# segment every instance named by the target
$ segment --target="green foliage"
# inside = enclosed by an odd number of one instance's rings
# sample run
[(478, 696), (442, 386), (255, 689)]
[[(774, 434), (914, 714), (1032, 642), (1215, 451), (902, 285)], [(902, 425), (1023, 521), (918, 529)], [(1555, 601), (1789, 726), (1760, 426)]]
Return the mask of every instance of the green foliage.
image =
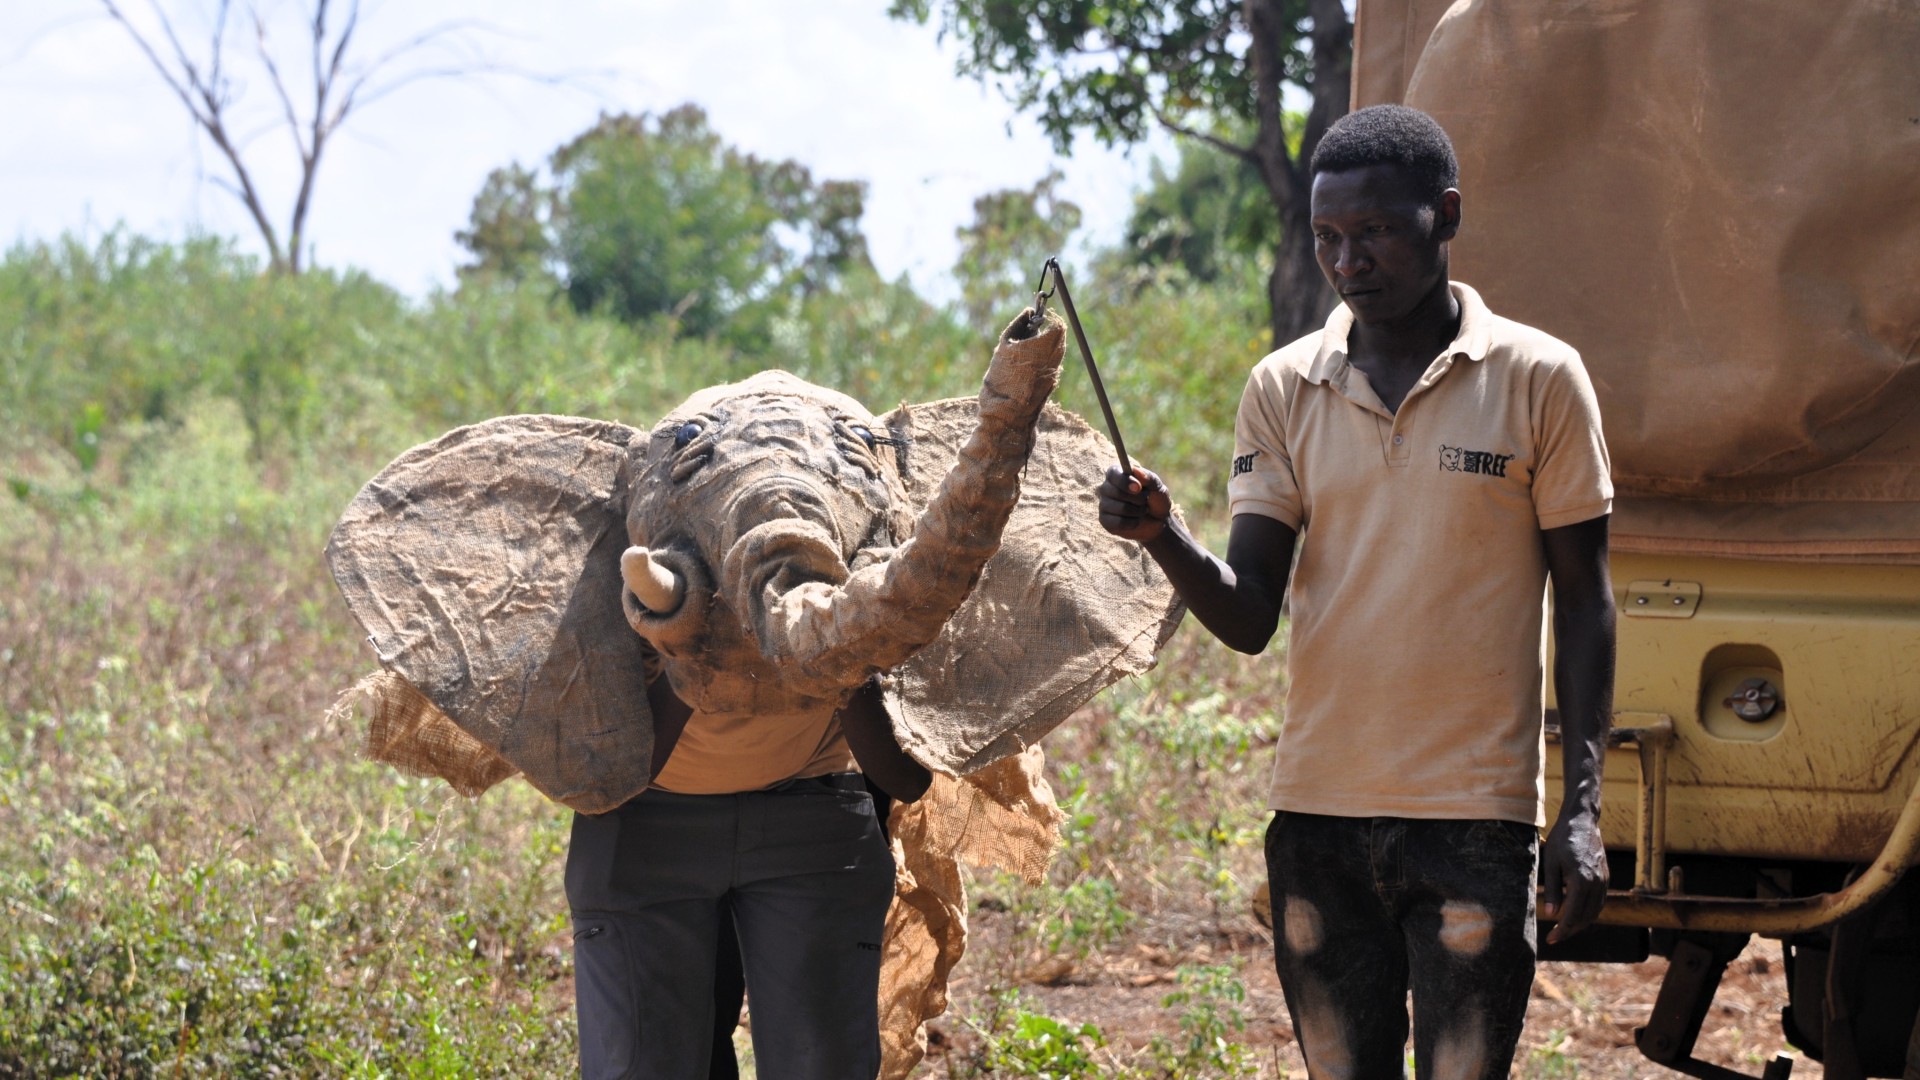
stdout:
[(995, 995), (988, 1023), (979, 1026), (987, 1040), (974, 1075), (1028, 1077), (1037, 1080), (1063, 1080), (1103, 1074), (1093, 1053), (1107, 1043), (1099, 1027), (1088, 1022), (1077, 1025), (1028, 1010), (1016, 992)]
[(1180, 967), (1176, 976), (1179, 988), (1161, 999), (1163, 1008), (1178, 1010), (1179, 1039), (1171, 1040), (1159, 1036), (1150, 1044), (1149, 1055), (1155, 1069), (1170, 1080), (1204, 1077), (1226, 1079), (1258, 1075), (1251, 1051), (1234, 1039), (1245, 1030), (1245, 989), (1234, 963)]
[[(0, 1076), (555, 1075), (571, 1066), (571, 1033), (556, 981), (565, 974), (557, 891), (565, 818), (532, 792), (511, 788), (482, 803), (450, 798), (441, 787), (358, 760), (346, 731), (321, 719), (344, 673), (366, 666), (356, 635), (339, 616), (316, 558), (322, 515), (294, 514), (229, 521), (262, 495), (255, 482), (230, 493), (192, 478), (170, 510), (186, 537), (154, 527), (156, 508), (108, 493), (82, 517), (44, 511), (14, 525), (0, 577), (0, 899)], [(250, 461), (219, 404), (185, 425), (152, 467), (245, 477)]]
[(1062, 253), (1068, 238), (1081, 222), (1081, 208), (1059, 196), (1056, 189), (1065, 176), (1055, 168), (1028, 190), (1006, 189), (981, 196), (974, 201), (974, 221), (956, 231), (962, 250), (955, 267), (967, 321), (976, 325), (988, 324), (1031, 303), (1045, 259)]
[(92, 472), (106, 424), (164, 417), (179, 408), (180, 400), (202, 389), (236, 401), (258, 452), (312, 439), (321, 414), (337, 406), (338, 396), (320, 382), (319, 373), (373, 367), (360, 329), (400, 318), (403, 308), (393, 292), (359, 275), (314, 275), (310, 281), (257, 273), (257, 266), (223, 241), (204, 239), (168, 246), (114, 232), (89, 249), (73, 239), (12, 248), (0, 262), (0, 345), (0, 418), (49, 436)]
[[(1223, 929), (1244, 916), (1247, 893), (1263, 879), (1264, 771), (1251, 767), (1255, 751), (1271, 745), (1275, 726), (1268, 711), (1252, 700), (1234, 707), (1218, 693), (1170, 699), (1125, 683), (1105, 695), (1100, 720), (1053, 735), (1053, 786), (1066, 819), (1062, 828), (1064, 846), (1048, 882), (1030, 888), (1007, 876), (993, 876), (982, 886), (1018, 920), (1020, 939), (1047, 953), (1080, 956), (1112, 945), (1176, 893), (1203, 897), (1213, 925)], [(1193, 639), (1177, 638), (1168, 665), (1190, 663), (1205, 631), (1187, 630)], [(1220, 676), (1218, 660), (1195, 674), (1202, 679)]]
[(1058, 1080), (1094, 1076), (1147, 1080), (1237, 1080), (1261, 1075), (1252, 1050), (1238, 1040), (1246, 1030), (1246, 991), (1235, 963), (1181, 966), (1176, 973), (1177, 989), (1161, 997), (1160, 1006), (1175, 1017), (1177, 1036), (1154, 1035), (1135, 1053), (1109, 1046), (1107, 1035), (1094, 1023), (1077, 1024), (1035, 1011), (1018, 991), (999, 991), (990, 996), (985, 1017), (967, 1020), (981, 1037), (981, 1047), (964, 1062), (949, 1061), (949, 1075), (958, 1078), (1005, 1076)]
[(698, 106), (684, 105), (661, 115), (603, 115), (595, 125), (554, 152), (547, 165), (550, 181), (517, 164), (494, 171), (476, 198), (467, 228), (456, 236), (475, 258), (462, 275), (475, 288), (493, 279), (558, 283), (579, 312), (605, 312), (633, 325), (666, 316), (696, 337), (720, 333), (737, 345), (764, 346), (768, 323), (805, 296), (832, 286), (841, 276), (870, 266), (859, 224), (864, 208), (865, 185), (846, 181), (819, 182), (797, 161), (766, 161), (727, 145)]
[(555, 152), (552, 162), (557, 191), (556, 258), (566, 269), (566, 287), (577, 311), (604, 309), (628, 321), (673, 312), (692, 333), (706, 333), (763, 293), (766, 262), (775, 254), (770, 235), (777, 214), (739, 154), (725, 147), (697, 109), (682, 109), (656, 119), (649, 116), (604, 116), (594, 127)]
[(459, 269), (462, 279), (470, 282), (503, 279), (517, 283), (550, 277), (553, 241), (550, 235), (553, 196), (535, 172), (515, 163), (490, 172), (472, 206), (467, 229), (456, 232), (455, 239), (474, 256), (474, 262)]
[[(1243, 279), (1271, 260), (1274, 239), (1280, 230), (1271, 197), (1256, 169), (1244, 159), (1229, 155), (1211, 144), (1190, 141), (1180, 144), (1178, 159), (1171, 173), (1158, 159), (1153, 164), (1149, 186), (1137, 195), (1119, 255), (1137, 267), (1178, 267), (1194, 281), (1211, 282)], [(1289, 113), (1289, 128), (1296, 136), (1303, 118)]]
[(976, 393), (998, 326), (967, 326), (918, 296), (904, 278), (888, 283), (869, 270), (849, 272), (842, 287), (831, 294), (820, 294), (774, 322), (764, 365), (779, 367), (807, 379), (846, 392), (879, 413), (902, 401), (925, 401)]
[[(1089, 130), (1107, 144), (1142, 140), (1162, 112), (1175, 121), (1197, 113), (1249, 117), (1257, 102), (1245, 50), (1247, 5), (1236, 0), (1208, 0), (1179, 4), (1134, 0), (892, 0), (892, 16), (924, 23), (938, 15), (941, 35), (960, 44), (960, 72), (1001, 85), (1020, 109), (1033, 112), (1064, 153), (1076, 129)], [(1296, 30), (1279, 61), (1287, 72), (1303, 74), (1311, 67)], [(1307, 16), (1307, 0), (1287, 0), (1278, 17), (1295, 27)]]
[[(1206, 286), (1180, 279), (1180, 275), (1114, 273), (1098, 262), (1091, 273), (1068, 267), (1074, 298), (1130, 452), (1136, 462), (1165, 475), (1183, 509), (1191, 516), (1224, 505), (1238, 396), (1251, 369), (1267, 348), (1263, 297), (1256, 282)], [(1098, 403), (1069, 343), (1069, 354), (1056, 401), (1100, 426)]]
[(1549, 1036), (1546, 1044), (1533, 1050), (1528, 1054), (1521, 1074), (1533, 1080), (1575, 1080), (1580, 1074), (1579, 1063), (1565, 1053), (1564, 1048), (1569, 1040), (1570, 1033), (1563, 1029), (1555, 1029)]
[(1044, 886), (1028, 895), (1026, 902), (1034, 907), (1037, 918), (1035, 937), (1049, 952), (1083, 957), (1096, 950), (1111, 946), (1135, 918), (1122, 903), (1117, 885), (1109, 879), (1089, 876), (1058, 888)]
[[(1318, 271), (1307, 226), (1310, 181), (1305, 167), (1325, 128), (1348, 110), (1353, 28), (1346, 7), (1334, 0), (1207, 0), (1185, 3), (1127, 0), (890, 0), (891, 16), (924, 24), (938, 18), (941, 37), (958, 44), (960, 72), (999, 87), (1019, 109), (1032, 113), (1064, 154), (1077, 132), (1088, 131), (1107, 144), (1139, 141), (1157, 127), (1224, 149), (1259, 173), (1270, 213), (1242, 220), (1245, 227), (1272, 227), (1264, 236), (1272, 251), (1268, 322), (1277, 346), (1316, 328), (1336, 301)], [(1306, 91), (1313, 101), (1296, 136), (1282, 107), (1294, 88)]]
[[(15, 246), (0, 263), (0, 735), (0, 1076), (95, 1075), (434, 1077), (564, 1075), (574, 1067), (562, 882), (566, 816), (522, 784), (471, 801), (359, 759), (355, 722), (327, 716), (335, 695), (374, 664), (317, 558), (329, 527), (359, 484), (408, 446), (462, 424), (513, 411), (555, 411), (648, 423), (693, 389), (778, 364), (874, 405), (974, 393), (1004, 311), (976, 326), (859, 267), (769, 317), (765, 350), (748, 352), (655, 318), (637, 324), (578, 310), (538, 275), (497, 274), (416, 303), (356, 274), (268, 275), (220, 241), (161, 244), (114, 232), (97, 241)], [(1259, 722), (1191, 689), (1220, 677), (1271, 684), (1174, 658), (1163, 681), (1126, 688), (1114, 723), (1077, 725), (1055, 739), (1075, 827), (1053, 880), (1029, 894), (1008, 892), (1033, 944), (1077, 955), (1125, 942), (1179, 890), (1222, 868), (1236, 890), (1259, 803), (1234, 755)], [(1250, 359), (1256, 296), (1158, 277), (1107, 286), (1098, 267), (1076, 280), (1079, 300), (1139, 454), (1174, 478), (1190, 511), (1216, 498), (1233, 400)], [(1077, 1076), (1119, 1068), (1096, 1031), (1009, 1020), (1007, 1058)], [(1061, 394), (1070, 408), (1091, 408), (1084, 380), (1067, 371)]]

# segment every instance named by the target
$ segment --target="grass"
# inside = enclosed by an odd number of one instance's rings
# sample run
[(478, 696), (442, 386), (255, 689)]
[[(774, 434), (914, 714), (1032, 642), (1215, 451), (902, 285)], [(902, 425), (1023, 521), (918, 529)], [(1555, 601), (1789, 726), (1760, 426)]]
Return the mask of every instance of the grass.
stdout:
[(1049, 1016), (1018, 989), (996, 989), (987, 995), (985, 1013), (965, 1020), (978, 1036), (977, 1047), (957, 1061), (946, 1061), (948, 1080), (971, 1080), (978, 1077), (1013, 1076), (1049, 1080), (1096, 1076), (1121, 1080), (1236, 1080), (1264, 1075), (1251, 1048), (1237, 1041), (1248, 1025), (1243, 1005), (1247, 996), (1235, 963), (1181, 966), (1176, 973), (1177, 989), (1161, 997), (1159, 1005), (1176, 1022), (1173, 1034), (1156, 1034), (1137, 1048), (1117, 1043), (1098, 1024)]
[(564, 817), (531, 792), (512, 787), (472, 803), (357, 759), (351, 732), (324, 719), (340, 673), (362, 663), (317, 574), (238, 535), (176, 555), (165, 540), (50, 528), (10, 547), (6, 585), (5, 724), (0, 731), (0, 883), (11, 916), (0, 927), (0, 1074), (12, 1075), (427, 1076), (513, 1073), (515, 1061), (565, 1062), (571, 1055), (558, 891)]
[[(473, 801), (359, 758), (357, 721), (330, 713), (337, 694), (373, 666), (318, 557), (328, 527), (361, 482), (406, 447), (458, 424), (513, 411), (557, 411), (647, 423), (693, 388), (777, 365), (854, 393), (873, 406), (973, 392), (992, 329), (964, 327), (898, 285), (875, 281), (811, 301), (776, 325), (771, 357), (745, 357), (662, 324), (635, 327), (576, 313), (533, 289), (476, 289), (414, 304), (355, 274), (272, 278), (216, 240), (166, 246), (114, 233), (97, 243), (19, 246), (0, 259), (0, 855), (0, 1076), (433, 1077), (563, 1075), (574, 1067), (570, 958), (561, 885), (567, 814), (514, 782)], [(1186, 627), (1154, 677), (1118, 689), (1050, 740), (1055, 784), (1071, 816), (1067, 847), (1043, 886), (981, 879), (975, 892), (1005, 904), (1021, 927), (1002, 953), (968, 958), (1009, 993), (1030, 955), (1084, 954), (1159, 935), (1233, 933), (1257, 880), (1264, 776), (1248, 756), (1270, 739), (1280, 686), (1276, 659), (1231, 657)], [(1163, 469), (1197, 517), (1218, 510), (1234, 398), (1258, 346), (1259, 298), (1159, 284), (1122, 296), (1090, 281), (1076, 290), (1136, 456)], [(1234, 976), (1201, 972), (1172, 1004), (1163, 1058), (1188, 1064), (1156, 1075), (1237, 1076)], [(1047, 1026), (1006, 1009), (1004, 1039), (1063, 1068), (1098, 1041), (1077, 1025), (1043, 1051)], [(1061, 395), (1070, 407), (1092, 411), (1085, 380), (1067, 371)]]

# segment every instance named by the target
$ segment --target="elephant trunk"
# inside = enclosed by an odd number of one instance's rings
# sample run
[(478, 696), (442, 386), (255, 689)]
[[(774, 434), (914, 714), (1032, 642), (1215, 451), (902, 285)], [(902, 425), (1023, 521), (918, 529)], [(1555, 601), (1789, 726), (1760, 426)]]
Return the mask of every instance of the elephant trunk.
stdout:
[(1052, 312), (1035, 332), (1025, 312), (1001, 336), (979, 394), (979, 421), (953, 466), (915, 524), (913, 534), (893, 555), (848, 574), (830, 569), (828, 559), (804, 557), (815, 548), (825, 548), (828, 537), (782, 539), (774, 525), (748, 534), (728, 552), (721, 576), (726, 594), (744, 598), (742, 616), (764, 655), (828, 686), (856, 686), (874, 672), (890, 669), (933, 641), (972, 589), (988, 559), (998, 550), (1002, 532), (1020, 495), (1020, 475), (1034, 444), (1039, 413), (1058, 381), (1064, 346), (1064, 323)]

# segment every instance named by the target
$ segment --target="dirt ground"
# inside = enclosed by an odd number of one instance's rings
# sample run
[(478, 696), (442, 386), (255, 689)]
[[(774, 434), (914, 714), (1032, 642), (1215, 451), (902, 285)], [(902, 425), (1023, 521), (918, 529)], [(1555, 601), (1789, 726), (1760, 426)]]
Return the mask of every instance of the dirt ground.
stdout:
[[(968, 959), (954, 975), (952, 1009), (931, 1024), (927, 1076), (968, 1076), (968, 1051), (979, 1044), (977, 1025), (986, 991), (1018, 981), (1032, 1010), (1075, 1024), (1093, 1022), (1110, 1040), (1105, 1051), (1124, 1061), (1157, 1034), (1173, 1034), (1176, 1018), (1160, 1002), (1174, 983), (1176, 966), (1238, 960), (1248, 997), (1243, 1007), (1248, 1023), (1238, 1040), (1255, 1049), (1261, 1077), (1307, 1075), (1271, 964), (1271, 939), (1255, 922), (1228, 933), (1197, 933), (1194, 926), (1143, 927), (1124, 948), (1076, 962), (1060, 957), (1028, 957), (1024, 970), (994, 956), (995, 943), (1006, 936), (992, 911), (975, 911)], [(1646, 1024), (1667, 961), (1657, 957), (1636, 965), (1542, 963), (1536, 977), (1523, 1040), (1512, 1071), (1518, 1077), (1648, 1078), (1679, 1075), (1644, 1059), (1633, 1045), (1634, 1028)], [(1776, 1053), (1793, 1059), (1795, 1078), (1819, 1078), (1824, 1071), (1786, 1046), (1778, 1018), (1786, 993), (1778, 943), (1756, 939), (1728, 969), (1694, 1054), (1703, 1060), (1755, 1076)], [(1141, 943), (1158, 939), (1174, 945)]]

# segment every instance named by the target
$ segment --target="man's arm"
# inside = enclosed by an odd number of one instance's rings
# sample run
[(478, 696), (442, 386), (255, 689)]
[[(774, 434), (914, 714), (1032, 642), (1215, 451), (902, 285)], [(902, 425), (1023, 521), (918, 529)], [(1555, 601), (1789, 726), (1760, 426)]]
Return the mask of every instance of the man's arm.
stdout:
[(1140, 542), (1161, 567), (1191, 611), (1224, 645), (1249, 654), (1262, 652), (1277, 628), (1292, 561), (1297, 532), (1275, 519), (1256, 514), (1234, 515), (1225, 562), (1213, 556), (1171, 515), (1172, 498), (1162, 478), (1138, 466), (1130, 476), (1111, 466), (1099, 491), (1102, 524), (1111, 534)]
[(1556, 648), (1553, 678), (1560, 718), (1565, 789), (1562, 807), (1542, 849), (1542, 873), (1546, 890), (1542, 915), (1558, 920), (1547, 941), (1560, 942), (1593, 922), (1604, 903), (1607, 881), (1605, 852), (1599, 829), (1602, 769), (1607, 733), (1611, 722), (1615, 659), (1615, 612), (1607, 561), (1608, 516), (1541, 532), (1552, 584)]
[(646, 691), (653, 723), (653, 744), (650, 775), (657, 776), (669, 758), (694, 710), (673, 691), (669, 680), (663, 672), (649, 681)]
[(896, 801), (912, 803), (925, 794), (931, 783), (931, 772), (904, 752), (896, 739), (880, 682), (876, 676), (855, 692), (838, 714), (842, 732), (861, 770), (872, 782)]

